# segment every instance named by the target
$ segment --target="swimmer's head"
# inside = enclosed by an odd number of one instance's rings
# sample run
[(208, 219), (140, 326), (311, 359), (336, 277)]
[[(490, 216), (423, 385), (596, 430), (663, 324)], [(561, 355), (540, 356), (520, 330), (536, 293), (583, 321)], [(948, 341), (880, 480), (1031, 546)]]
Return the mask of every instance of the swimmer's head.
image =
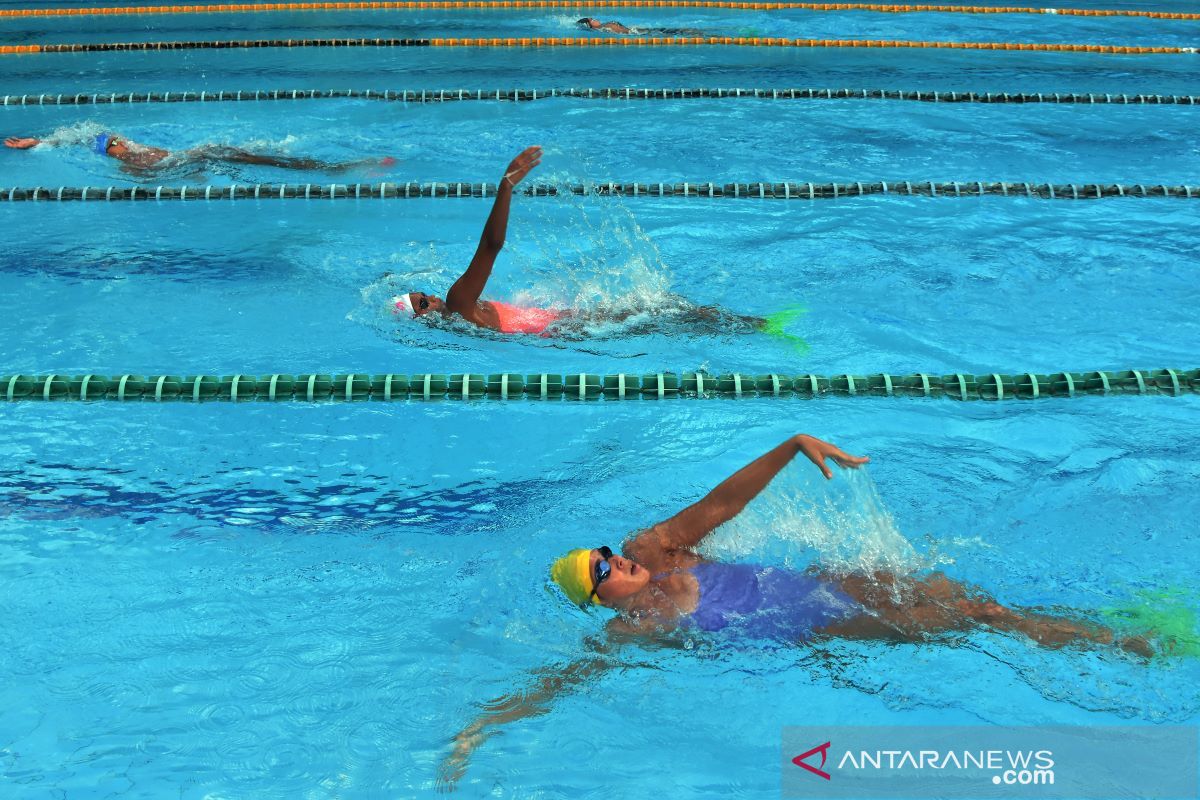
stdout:
[(577, 25), (584, 28), (595, 29), (601, 27), (601, 22), (595, 18), (582, 18), (577, 21)]
[(431, 312), (444, 312), (445, 304), (441, 298), (421, 292), (412, 292), (405, 294), (399, 295), (392, 298), (394, 309), (396, 313), (414, 317), (420, 317)]
[(93, 150), (99, 154), (108, 156), (120, 159), (128, 153), (128, 140), (111, 133), (105, 133), (96, 136), (93, 143)]
[(109, 139), (106, 150), (107, 154), (112, 157), (120, 159), (124, 157), (129, 151), (129, 141), (122, 137), (112, 135)]
[(596, 604), (619, 608), (625, 599), (642, 590), (650, 581), (649, 571), (632, 561), (614, 553), (607, 546), (589, 550), (577, 548), (559, 559), (551, 566), (551, 578), (572, 602), (584, 608)]

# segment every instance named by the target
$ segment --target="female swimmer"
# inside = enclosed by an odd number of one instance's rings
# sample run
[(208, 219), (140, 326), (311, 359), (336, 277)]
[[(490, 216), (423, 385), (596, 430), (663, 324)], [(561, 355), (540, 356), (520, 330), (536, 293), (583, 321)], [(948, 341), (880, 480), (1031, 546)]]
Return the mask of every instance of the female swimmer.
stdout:
[[(611, 314), (529, 307), (493, 300), (480, 300), (491, 274), (494, 263), (505, 242), (513, 189), (540, 163), (542, 152), (540, 146), (532, 146), (523, 151), (509, 165), (499, 184), (492, 210), (487, 220), (477, 249), (465, 272), (452, 285), (444, 299), (418, 290), (392, 297), (393, 311), (406, 317), (420, 319), (432, 314), (445, 318), (455, 314), (478, 327), (504, 333), (535, 334), (546, 336), (559, 332), (569, 323), (608, 322), (623, 322), (638, 312), (628, 311)], [(665, 311), (683, 312), (686, 321), (729, 333), (762, 330), (768, 326), (768, 319), (734, 314), (715, 306), (693, 306), (682, 303)]]
[(588, 642), (591, 654), (560, 670), (542, 672), (532, 686), (483, 714), (455, 737), (455, 748), (443, 763), (440, 778), (449, 787), (465, 773), (470, 753), (502, 724), (548, 712), (555, 697), (596, 678), (604, 670), (622, 665), (614, 656), (620, 645), (636, 640), (644, 645), (681, 646), (680, 633), (691, 631), (723, 636), (801, 643), (818, 636), (914, 643), (938, 639), (938, 635), (980, 627), (1027, 636), (1041, 646), (1056, 648), (1072, 645), (1114, 645), (1148, 658), (1154, 652), (1144, 637), (1118, 639), (1112, 630), (1094, 624), (1005, 607), (979, 591), (937, 573), (917, 577), (886, 573), (835, 575), (812, 568), (803, 572), (763, 566), (710, 562), (694, 550), (711, 531), (734, 518), (798, 454), (803, 454), (829, 478), (833, 476), (826, 460), (854, 470), (870, 459), (849, 455), (830, 443), (802, 434), (792, 437), (732, 475), (694, 505), (630, 538), (620, 556), (607, 547), (571, 550), (551, 566), (551, 577), (570, 601), (584, 608), (600, 604), (618, 613), (606, 625), (606, 642)]
[(707, 35), (705, 31), (689, 28), (646, 28), (625, 26), (618, 21), (602, 22), (598, 19), (585, 17), (577, 20), (576, 25), (583, 29), (627, 35), (658, 36), (679, 36), (694, 37)]
[[(90, 143), (93, 152), (121, 161), (125, 168), (134, 172), (184, 164), (192, 165), (218, 162), (269, 166), (286, 169), (337, 172), (364, 166), (393, 166), (396, 160), (390, 157), (340, 163), (328, 163), (313, 159), (255, 153), (229, 146), (209, 144), (174, 153), (164, 149), (140, 144), (125, 137), (110, 132), (93, 136)], [(7, 137), (3, 144), (12, 149), (26, 150), (41, 144), (53, 145), (57, 143), (28, 137)]]

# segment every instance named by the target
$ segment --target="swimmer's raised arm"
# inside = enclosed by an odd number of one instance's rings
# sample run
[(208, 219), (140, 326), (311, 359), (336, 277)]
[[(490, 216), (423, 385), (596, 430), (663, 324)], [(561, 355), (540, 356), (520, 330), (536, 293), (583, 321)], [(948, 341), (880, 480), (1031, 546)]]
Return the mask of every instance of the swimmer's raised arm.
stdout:
[(33, 148), (42, 142), (39, 139), (30, 137), (7, 137), (4, 141), (5, 146), (10, 148), (23, 150)]
[(868, 462), (869, 458), (849, 455), (834, 445), (806, 434), (800, 434), (790, 438), (735, 473), (712, 490), (701, 500), (672, 517), (640, 533), (624, 548), (627, 554), (650, 569), (655, 569), (660, 559), (672, 550), (691, 549), (713, 530), (737, 516), (795, 456), (802, 453), (820, 469), (828, 480), (833, 475), (826, 463), (827, 458), (843, 468), (856, 468)]
[(496, 257), (504, 245), (513, 188), (535, 167), (539, 164), (542, 153), (540, 146), (532, 146), (523, 151), (509, 165), (499, 185), (493, 207), (486, 223), (477, 249), (466, 271), (451, 287), (446, 298), (446, 306), (449, 311), (458, 313), (468, 319), (474, 319), (475, 309), (490, 276)]

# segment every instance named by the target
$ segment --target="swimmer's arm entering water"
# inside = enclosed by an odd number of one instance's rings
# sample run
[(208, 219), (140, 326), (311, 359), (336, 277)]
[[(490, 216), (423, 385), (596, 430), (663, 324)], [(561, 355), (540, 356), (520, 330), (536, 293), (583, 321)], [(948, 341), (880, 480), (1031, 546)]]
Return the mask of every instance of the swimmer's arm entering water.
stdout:
[(468, 320), (476, 321), (477, 305), (489, 279), (496, 258), (505, 242), (510, 207), (513, 188), (535, 167), (539, 164), (542, 153), (540, 146), (532, 146), (523, 151), (509, 165), (499, 185), (493, 207), (486, 223), (477, 249), (466, 271), (451, 287), (446, 298), (446, 309), (459, 314)]
[(672, 551), (692, 549), (708, 534), (740, 513), (795, 456), (802, 453), (820, 469), (828, 480), (833, 474), (825, 462), (828, 458), (843, 468), (856, 468), (868, 462), (869, 458), (850, 455), (831, 444), (806, 434), (800, 434), (790, 438), (735, 473), (712, 490), (701, 500), (672, 517), (640, 533), (625, 548), (625, 553), (651, 570), (669, 566), (669, 556)]
[(635, 640), (648, 641), (649, 627), (643, 629), (637, 622), (623, 618), (613, 618), (606, 626), (607, 639), (602, 642), (590, 639), (586, 644), (592, 652), (587, 656), (573, 661), (561, 668), (547, 667), (535, 672), (531, 684), (523, 689), (501, 697), (485, 705), (485, 710), (469, 725), (454, 736), (454, 748), (439, 767), (438, 783), (441, 790), (452, 791), (456, 783), (466, 772), (470, 756), (476, 748), (498, 731), (499, 726), (548, 713), (557, 698), (594, 682), (613, 668), (630, 666), (616, 657), (619, 645)]
[(5, 146), (10, 148), (23, 150), (33, 148), (42, 142), (39, 139), (30, 137), (17, 137), (7, 137), (4, 141)]

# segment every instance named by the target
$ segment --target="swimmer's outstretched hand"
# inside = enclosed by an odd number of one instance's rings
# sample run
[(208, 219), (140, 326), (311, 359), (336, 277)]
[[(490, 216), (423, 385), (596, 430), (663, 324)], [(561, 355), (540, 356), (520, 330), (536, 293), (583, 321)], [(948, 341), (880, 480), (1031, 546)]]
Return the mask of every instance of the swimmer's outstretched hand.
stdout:
[(488, 736), (480, 722), (476, 721), (454, 737), (454, 749), (442, 762), (439, 769), (437, 781), (438, 791), (445, 793), (454, 791), (458, 781), (465, 774), (471, 754)]
[(21, 137), (7, 137), (4, 141), (5, 146), (14, 149), (29, 149), (39, 144), (39, 140), (35, 138)]
[(539, 164), (542, 154), (541, 146), (535, 145), (526, 149), (514, 159), (508, 166), (502, 180), (513, 188), (525, 178), (531, 170)]
[(834, 475), (825, 462), (828, 458), (840, 467), (856, 469), (860, 466), (869, 462), (869, 457), (854, 456), (846, 453), (834, 445), (806, 434), (799, 434), (794, 438), (801, 452), (820, 469), (826, 479), (831, 479)]

